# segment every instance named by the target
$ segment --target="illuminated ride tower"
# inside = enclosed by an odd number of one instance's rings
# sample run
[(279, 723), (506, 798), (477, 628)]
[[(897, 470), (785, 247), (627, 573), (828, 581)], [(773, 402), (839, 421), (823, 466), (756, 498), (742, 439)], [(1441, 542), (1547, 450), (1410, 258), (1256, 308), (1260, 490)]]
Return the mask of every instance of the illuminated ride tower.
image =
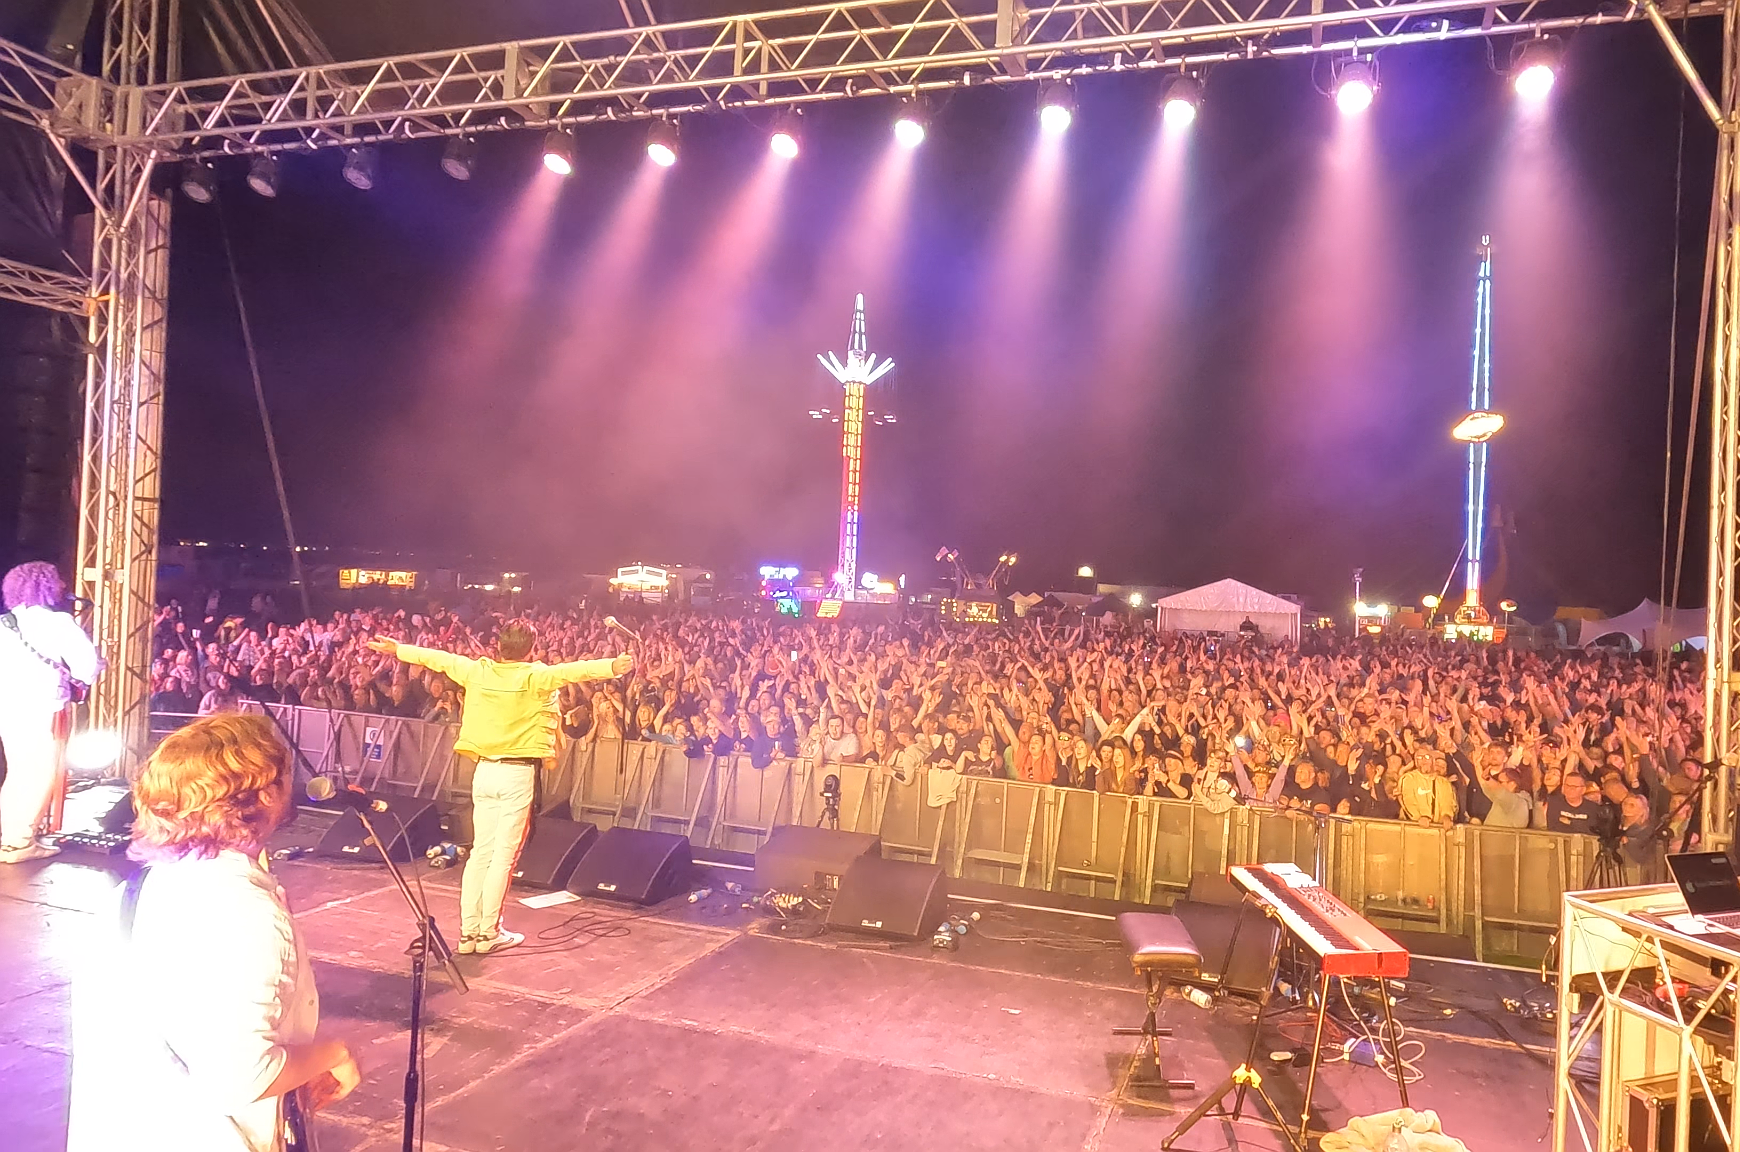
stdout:
[(891, 358), (879, 361), (868, 351), (863, 294), (856, 297), (848, 349), (843, 364), (832, 352), (818, 354), (818, 359), (845, 391), (842, 410), (836, 414), (828, 403), (811, 410), (812, 418), (841, 422), (842, 485), (838, 557), (829, 592), (830, 597), (853, 600), (857, 583), (857, 557), (860, 519), (864, 421), (880, 424), (895, 422), (885, 403), (880, 409), (867, 408), (867, 392), (895, 365)]
[(1450, 636), (1482, 640), (1502, 639), (1502, 632), (1495, 632), (1491, 616), (1481, 602), (1482, 562), (1487, 490), (1488, 441), (1504, 426), (1504, 417), (1491, 409), (1492, 341), (1492, 271), (1491, 238), (1483, 235), (1479, 251), (1469, 412), (1452, 429), (1453, 438), (1467, 444), (1467, 471), (1465, 495), (1465, 593), (1463, 605), (1455, 612), (1447, 629)]

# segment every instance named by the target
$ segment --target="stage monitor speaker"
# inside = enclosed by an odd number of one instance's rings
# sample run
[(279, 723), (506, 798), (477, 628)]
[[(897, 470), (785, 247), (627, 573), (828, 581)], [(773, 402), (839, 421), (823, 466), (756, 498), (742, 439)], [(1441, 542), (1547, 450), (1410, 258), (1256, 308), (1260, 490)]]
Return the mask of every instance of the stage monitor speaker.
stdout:
[[(1244, 915), (1232, 961), (1227, 968), (1226, 990), (1251, 996), (1261, 995), (1268, 976), (1269, 961), (1281, 929), (1274, 921), (1255, 908), (1247, 908)], [(1170, 910), (1186, 927), (1202, 955), (1202, 971), (1205, 976), (1217, 976), (1222, 968), (1240, 907), (1178, 899)]]
[(755, 890), (811, 895), (831, 895), (840, 888), (841, 878), (856, 860), (866, 855), (881, 857), (881, 841), (878, 835), (799, 825), (783, 825), (775, 828), (768, 840), (755, 853)]
[(686, 889), (692, 867), (688, 837), (625, 827), (614, 827), (604, 830), (581, 859), (565, 887), (575, 894), (644, 905), (656, 904)]
[(840, 885), (825, 922), (830, 927), (906, 939), (916, 939), (931, 934), (946, 916), (945, 871), (938, 865), (884, 859), (880, 856), (863, 855), (853, 862), (841, 878)]
[(557, 889), (565, 887), (579, 862), (593, 846), (599, 835), (597, 827), (590, 823), (581, 823), (545, 816), (535, 817), (531, 833), (521, 853), (513, 878), (514, 883), (546, 889)]
[[(370, 792), (368, 798), (386, 803), (386, 811), (370, 811), (369, 820), (386, 842), (389, 855), (396, 861), (403, 862), (423, 856), (429, 847), (443, 840), (442, 816), (434, 801), (420, 798)], [(378, 859), (378, 853), (367, 841), (367, 833), (357, 812), (346, 808), (313, 849), (315, 856), (356, 860)]]

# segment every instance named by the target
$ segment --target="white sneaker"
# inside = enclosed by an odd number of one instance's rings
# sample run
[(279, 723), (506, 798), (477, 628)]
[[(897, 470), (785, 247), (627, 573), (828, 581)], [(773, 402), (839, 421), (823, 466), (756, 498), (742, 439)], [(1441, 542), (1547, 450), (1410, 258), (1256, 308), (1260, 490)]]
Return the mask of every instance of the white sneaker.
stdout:
[(523, 934), (504, 929), (499, 929), (494, 935), (477, 938), (474, 943), (475, 952), (485, 954), (510, 948), (523, 943), (526, 938)]
[(454, 950), (455, 954), (460, 955), (473, 954), (476, 950), (476, 944), (477, 938), (470, 935), (463, 935)]

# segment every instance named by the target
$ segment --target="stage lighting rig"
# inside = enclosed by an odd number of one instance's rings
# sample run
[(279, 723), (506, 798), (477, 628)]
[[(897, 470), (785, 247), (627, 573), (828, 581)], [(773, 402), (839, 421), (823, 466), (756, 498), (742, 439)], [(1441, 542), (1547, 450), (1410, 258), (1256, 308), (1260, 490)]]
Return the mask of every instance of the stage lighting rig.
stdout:
[(278, 192), (279, 176), (278, 158), (273, 154), (264, 154), (254, 158), (250, 166), (247, 178), (248, 186), (257, 194), (266, 198), (275, 198)]
[(1343, 114), (1355, 114), (1363, 112), (1372, 104), (1379, 86), (1375, 57), (1354, 56), (1341, 60), (1334, 68), (1333, 92), (1336, 105)]
[(1068, 129), (1072, 121), (1075, 108), (1075, 98), (1073, 90), (1066, 81), (1054, 80), (1044, 84), (1040, 91), (1040, 107), (1039, 114), (1042, 131), (1049, 135), (1060, 135)]
[(467, 136), (456, 136), (450, 138), (445, 145), (441, 161), (441, 169), (453, 179), (461, 181), (469, 180), (474, 173), (478, 146), (476, 138)]
[(210, 162), (202, 160), (191, 160), (183, 165), (180, 187), (184, 195), (189, 199), (200, 204), (209, 204), (214, 200), (216, 193), (216, 183), (215, 172)]
[(679, 135), (678, 128), (675, 122), (667, 120), (654, 121), (648, 130), (646, 152), (649, 159), (658, 166), (668, 168), (676, 163)]
[(378, 150), (371, 146), (359, 146), (346, 149), (343, 170), (343, 178), (352, 186), (363, 191), (372, 190), (375, 185), (378, 162)]
[(1182, 128), (1191, 124), (1197, 115), (1202, 97), (1202, 87), (1198, 79), (1188, 74), (1180, 74), (1169, 81), (1162, 98), (1162, 117), (1167, 125)]
[(1535, 103), (1545, 100), (1553, 88), (1562, 59), (1562, 42), (1553, 37), (1543, 36), (1525, 42), (1514, 59), (1512, 69), (1514, 91), (1524, 100)]
[(785, 109), (780, 112), (776, 118), (769, 139), (769, 147), (774, 154), (786, 160), (796, 159), (800, 151), (799, 117), (795, 110)]
[(907, 149), (917, 148), (924, 141), (928, 125), (928, 118), (921, 104), (914, 98), (902, 101), (899, 113), (894, 123), (893, 129), (897, 142)]
[(575, 153), (575, 140), (573, 134), (566, 129), (556, 128), (550, 130), (545, 137), (543, 151), (543, 165), (550, 171), (565, 178), (573, 172)]

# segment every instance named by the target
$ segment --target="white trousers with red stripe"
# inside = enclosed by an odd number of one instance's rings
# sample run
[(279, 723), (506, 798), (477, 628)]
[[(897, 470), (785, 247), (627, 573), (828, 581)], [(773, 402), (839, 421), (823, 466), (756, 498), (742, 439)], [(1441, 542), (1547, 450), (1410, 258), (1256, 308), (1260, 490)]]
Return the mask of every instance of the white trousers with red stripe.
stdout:
[(482, 938), (496, 934), (499, 927), (502, 907), (528, 830), (538, 768), (530, 764), (480, 759), (472, 783), (474, 842), (463, 873), (461, 893), (462, 935)]

